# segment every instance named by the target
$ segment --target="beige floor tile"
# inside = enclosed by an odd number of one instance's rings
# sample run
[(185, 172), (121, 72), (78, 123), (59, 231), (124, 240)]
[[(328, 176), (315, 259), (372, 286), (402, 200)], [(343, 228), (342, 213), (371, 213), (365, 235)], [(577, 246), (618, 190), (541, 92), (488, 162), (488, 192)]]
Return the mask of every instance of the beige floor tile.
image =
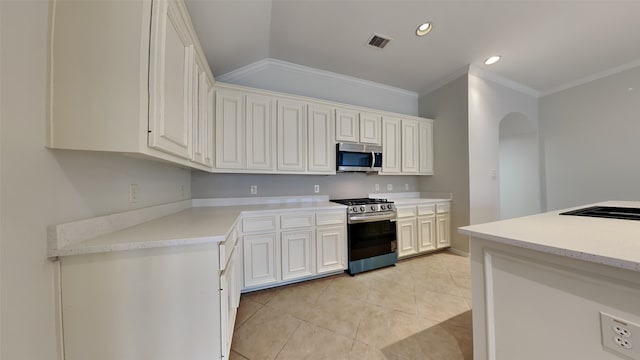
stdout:
[(433, 277), (431, 278), (425, 279), (422, 281), (416, 281), (415, 288), (415, 292), (416, 296), (422, 296), (423, 292), (426, 291), (467, 298), (470, 298), (471, 293), (469, 288), (459, 287), (451, 277), (445, 278)]
[(279, 290), (279, 288), (273, 288), (271, 289), (261, 290), (248, 293), (242, 294), (242, 297), (264, 305), (268, 303), (271, 299)]
[(382, 307), (399, 311), (413, 315), (417, 314), (417, 310), (414, 293), (412, 289), (409, 289), (403, 286), (392, 286), (387, 282), (383, 282), (382, 279), (380, 284), (372, 286), (366, 301), (367, 303), (377, 305)]
[(358, 341), (354, 341), (351, 351), (348, 358), (350, 360), (387, 360), (387, 358), (382, 351), (377, 348)]
[(444, 321), (469, 310), (470, 308), (464, 298), (445, 294), (432, 292), (428, 291), (424, 291), (419, 294), (416, 294), (416, 302), (419, 315), (428, 319), (439, 321)]
[(252, 316), (259, 310), (265, 305), (263, 305), (249, 299), (243, 295), (241, 298), (240, 305), (236, 316), (236, 320), (235, 327), (238, 328), (243, 324)]
[(355, 338), (356, 334), (365, 306), (364, 302), (347, 297), (342, 297), (338, 294), (325, 291), (318, 299), (315, 305), (311, 307), (305, 315), (303, 319), (315, 325), (332, 331), (352, 339)]
[(398, 311), (384, 308), (374, 305), (367, 304), (364, 311), (363, 316), (358, 329), (356, 340), (362, 342), (380, 349), (396, 342), (416, 332), (418, 328), (415, 314), (411, 315)]
[(370, 287), (370, 282), (358, 276), (352, 277), (347, 275), (335, 278), (327, 287), (323, 294), (327, 294), (334, 297), (345, 298), (356, 301), (365, 301), (369, 293)]
[(270, 307), (277, 309), (283, 313), (287, 313), (299, 319), (304, 319), (308, 310), (314, 306), (320, 294), (325, 290), (329, 283), (328, 282), (318, 285), (310, 282), (293, 286), (287, 287), (275, 293), (274, 295), (267, 304)]
[(472, 360), (471, 313), (469, 259), (445, 252), (403, 260), (395, 266), (350, 276), (346, 274), (242, 295), (232, 346), (231, 358), (240, 360), (275, 359), (329, 359), (406, 360), (410, 359), (431, 360)]
[(284, 314), (280, 311), (266, 306), (256, 312), (253, 317), (235, 331), (232, 344), (232, 350), (245, 357), (251, 360), (274, 359), (283, 347), (289, 338), (299, 326), (303, 322), (287, 314)]
[(282, 360), (289, 359), (293, 360), (312, 359), (339, 359), (347, 357), (352, 347), (353, 340), (328, 330), (303, 322), (297, 329), (275, 359)]
[(243, 356), (232, 350), (230, 353), (229, 358), (231, 360), (248, 360), (247, 358)]

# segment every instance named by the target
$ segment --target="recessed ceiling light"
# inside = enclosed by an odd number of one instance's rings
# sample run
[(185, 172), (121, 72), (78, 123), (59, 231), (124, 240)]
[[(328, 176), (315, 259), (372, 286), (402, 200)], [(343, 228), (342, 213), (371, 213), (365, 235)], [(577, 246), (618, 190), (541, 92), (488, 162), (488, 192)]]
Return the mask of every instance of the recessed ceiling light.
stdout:
[(491, 65), (497, 62), (501, 59), (501, 56), (497, 55), (495, 55), (486, 59), (484, 62), (485, 65)]
[(422, 24), (416, 29), (416, 35), (419, 36), (424, 36), (428, 34), (432, 29), (433, 27), (431, 23), (432, 22), (426, 22)]

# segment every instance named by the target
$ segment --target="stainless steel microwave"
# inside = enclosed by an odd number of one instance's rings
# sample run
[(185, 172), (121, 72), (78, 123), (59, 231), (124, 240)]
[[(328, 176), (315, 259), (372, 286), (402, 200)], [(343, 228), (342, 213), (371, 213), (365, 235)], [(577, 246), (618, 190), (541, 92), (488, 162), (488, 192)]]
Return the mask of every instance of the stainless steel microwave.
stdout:
[(338, 172), (377, 172), (382, 170), (382, 146), (364, 144), (344, 143), (338, 143), (336, 146), (336, 164)]

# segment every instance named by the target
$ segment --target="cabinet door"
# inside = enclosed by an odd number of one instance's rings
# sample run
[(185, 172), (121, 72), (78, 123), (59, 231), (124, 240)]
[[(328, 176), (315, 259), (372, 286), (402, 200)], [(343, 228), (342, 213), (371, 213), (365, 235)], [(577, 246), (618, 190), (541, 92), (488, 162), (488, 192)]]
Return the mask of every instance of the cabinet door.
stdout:
[(216, 168), (225, 169), (241, 169), (245, 168), (244, 139), (245, 139), (244, 128), (244, 94), (240, 92), (227, 90), (218, 90), (216, 94)]
[(417, 240), (418, 242), (418, 252), (422, 252), (436, 249), (435, 234), (435, 218), (432, 214), (428, 216), (421, 216), (417, 218), (418, 232)]
[(291, 100), (277, 100), (277, 169), (281, 171), (287, 171), (304, 172), (306, 168), (306, 145), (306, 122), (305, 103)]
[(434, 171), (433, 160), (433, 123), (424, 121), (419, 122), (419, 175), (433, 175)]
[(221, 306), (220, 310), (221, 318), (221, 341), (223, 358), (228, 358), (230, 351), (238, 305), (236, 301), (236, 287), (236, 279), (239, 275), (236, 270), (237, 268), (239, 250), (236, 246), (226, 268), (220, 275), (220, 300)]
[(401, 172), (404, 174), (417, 174), (419, 165), (418, 162), (418, 131), (419, 133), (418, 122), (413, 120), (402, 119), (402, 163)]
[(278, 265), (280, 260), (275, 257), (278, 252), (276, 238), (276, 233), (270, 233), (268, 234), (246, 235), (243, 237), (244, 257), (244, 286), (247, 287), (276, 283), (279, 279), (279, 270)]
[(246, 168), (254, 170), (275, 170), (275, 114), (275, 110), (274, 101), (272, 97), (253, 94), (246, 95), (246, 153), (247, 159)]
[(450, 246), (450, 216), (448, 212), (444, 214), (436, 214), (437, 230), (436, 229), (437, 236), (437, 248), (441, 248)]
[(343, 142), (359, 142), (359, 136), (360, 132), (359, 127), (359, 115), (357, 111), (345, 109), (338, 108), (336, 111), (336, 141)]
[(308, 104), (308, 136), (307, 140), (308, 146), (308, 171), (322, 173), (335, 174), (336, 170), (335, 165), (335, 152), (336, 150), (334, 136), (334, 110), (330, 107), (314, 104)]
[(362, 112), (360, 115), (360, 142), (370, 144), (381, 145), (382, 137), (381, 133), (382, 121), (382, 117), (379, 115), (371, 113), (366, 113)]
[(314, 267), (313, 265), (314, 253), (312, 245), (313, 241), (313, 234), (311, 230), (299, 231), (281, 232), (282, 264), (282, 280), (289, 280), (309, 276), (314, 274)]
[(333, 227), (324, 227), (316, 229), (316, 255), (317, 273), (319, 274), (347, 269), (346, 268), (346, 252), (347, 248), (345, 232), (345, 226), (337, 226)]
[(417, 252), (417, 244), (416, 219), (414, 216), (413, 218), (401, 219), (397, 220), (398, 253), (398, 257), (402, 257), (418, 253)]
[(194, 63), (193, 92), (194, 90), (193, 103), (193, 154), (192, 161), (207, 166), (212, 167), (213, 127), (212, 100), (211, 100), (213, 84), (205, 72), (203, 63), (197, 55)]
[(192, 78), (192, 68), (194, 53), (193, 41), (189, 33), (185, 18), (176, 3), (172, 1), (158, 1), (154, 6), (153, 27), (151, 45), (149, 77), (150, 94), (149, 115), (149, 132), (148, 139), (149, 147), (190, 160), (192, 156), (192, 109), (193, 103)]
[(382, 122), (382, 137), (383, 155), (382, 174), (400, 174), (401, 170), (401, 119), (390, 117), (383, 117)]

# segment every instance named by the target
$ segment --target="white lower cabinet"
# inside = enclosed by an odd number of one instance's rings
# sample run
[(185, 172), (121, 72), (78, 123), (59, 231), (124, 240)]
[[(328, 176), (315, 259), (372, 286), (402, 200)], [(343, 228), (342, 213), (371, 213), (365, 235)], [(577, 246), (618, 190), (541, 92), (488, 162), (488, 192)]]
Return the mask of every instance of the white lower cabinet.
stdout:
[(346, 268), (346, 235), (344, 226), (334, 226), (330, 227), (321, 227), (316, 230), (316, 255), (317, 273), (319, 274), (343, 270)]
[(436, 249), (435, 233), (435, 217), (432, 215), (428, 215), (424, 216), (418, 216), (417, 220), (418, 236), (418, 252), (422, 252)]
[(449, 212), (450, 206), (449, 201), (435, 204), (431, 203), (426, 204), (397, 206), (398, 219), (397, 221), (398, 255), (400, 258), (445, 248), (450, 246), (450, 216)]
[(279, 262), (276, 256), (278, 254), (277, 243), (277, 233), (267, 233), (265, 234), (256, 234), (246, 235), (243, 237), (244, 257), (244, 287), (250, 287), (262, 285), (266, 285), (277, 282), (280, 277), (278, 266)]
[(416, 220), (415, 216), (410, 218), (397, 219), (398, 254), (399, 258), (400, 257), (417, 254), (417, 246), (416, 241), (417, 237), (416, 224)]
[[(244, 276), (243, 291), (250, 291), (311, 278), (324, 274), (339, 272), (346, 269), (347, 250), (346, 231), (346, 212), (342, 209), (338, 211), (290, 212), (277, 215), (256, 215), (242, 220), (244, 227), (243, 241), (244, 251)], [(271, 224), (277, 224), (276, 229)]]
[(282, 280), (290, 280), (309, 276), (313, 275), (314, 271), (313, 257), (314, 253), (312, 246), (313, 242), (313, 234), (311, 230), (305, 230), (303, 231), (289, 231), (281, 233), (282, 275)]

